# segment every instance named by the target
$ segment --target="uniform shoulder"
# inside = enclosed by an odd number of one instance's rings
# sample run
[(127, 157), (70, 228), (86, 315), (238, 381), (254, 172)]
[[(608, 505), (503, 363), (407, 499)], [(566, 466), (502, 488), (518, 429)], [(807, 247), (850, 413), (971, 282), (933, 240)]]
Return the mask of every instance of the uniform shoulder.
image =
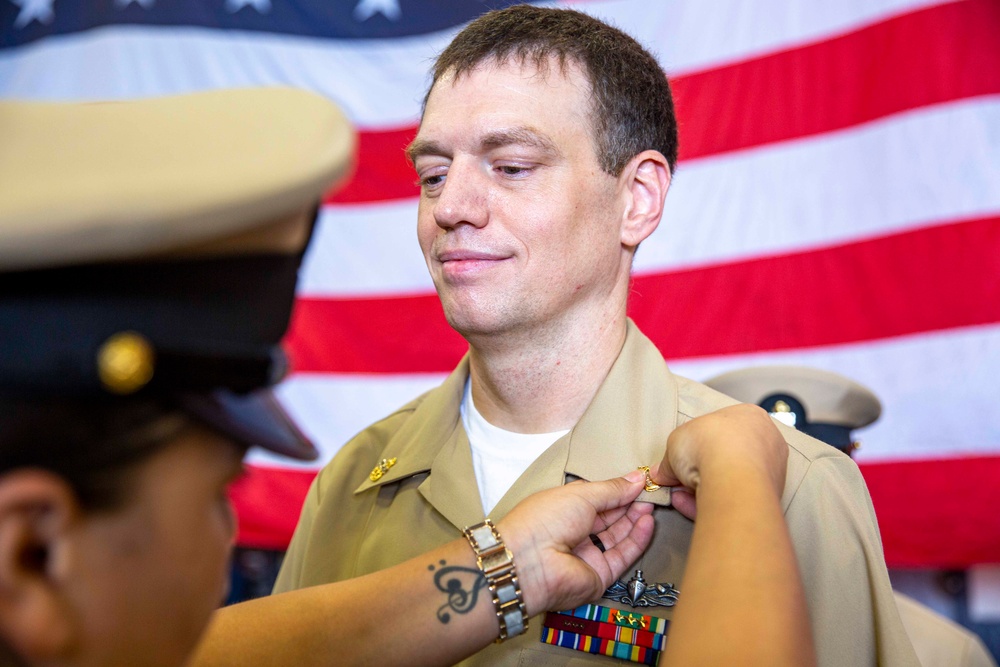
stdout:
[(960, 666), (995, 667), (996, 663), (977, 635), (971, 631), (907, 596), (898, 592), (894, 592), (901, 619), (906, 630), (922, 663), (926, 665), (951, 665)]
[[(691, 419), (740, 402), (735, 399), (690, 378), (675, 375), (678, 389), (678, 412), (681, 420)], [(776, 421), (778, 427), (790, 449), (790, 453), (802, 462), (809, 463), (822, 459), (843, 459), (850, 462), (848, 457), (835, 448), (791, 427)]]

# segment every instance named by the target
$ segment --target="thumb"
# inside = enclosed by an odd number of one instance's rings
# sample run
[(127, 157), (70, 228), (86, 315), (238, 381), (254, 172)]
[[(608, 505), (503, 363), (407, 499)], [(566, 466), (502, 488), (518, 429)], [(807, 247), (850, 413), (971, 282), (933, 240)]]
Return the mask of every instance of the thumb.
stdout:
[(579, 486), (578, 491), (585, 500), (598, 512), (626, 506), (636, 499), (641, 492), (643, 487), (644, 475), (638, 471), (631, 471), (627, 476), (596, 482), (592, 482)]
[(650, 467), (650, 478), (657, 484), (661, 486), (676, 486), (682, 483), (675, 475), (670, 467), (669, 462), (664, 460)]

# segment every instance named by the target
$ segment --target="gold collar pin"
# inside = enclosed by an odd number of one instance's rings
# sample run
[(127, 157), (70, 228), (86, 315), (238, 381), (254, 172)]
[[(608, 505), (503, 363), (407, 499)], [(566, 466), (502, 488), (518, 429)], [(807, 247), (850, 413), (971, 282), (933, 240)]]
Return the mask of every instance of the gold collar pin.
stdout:
[(390, 459), (382, 459), (378, 465), (370, 472), (369, 479), (373, 482), (375, 482), (382, 478), (396, 462), (397, 458), (394, 457)]
[(657, 490), (661, 488), (661, 486), (654, 483), (650, 475), (650, 466), (639, 466), (637, 470), (643, 471), (645, 475), (644, 491), (648, 492), (652, 492)]

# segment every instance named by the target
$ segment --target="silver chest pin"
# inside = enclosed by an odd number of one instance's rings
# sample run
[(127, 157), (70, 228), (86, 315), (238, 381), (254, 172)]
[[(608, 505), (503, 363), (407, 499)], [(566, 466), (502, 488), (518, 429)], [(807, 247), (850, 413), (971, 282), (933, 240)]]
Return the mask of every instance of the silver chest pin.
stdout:
[(619, 580), (606, 590), (602, 597), (634, 607), (651, 607), (658, 606), (671, 607), (676, 604), (680, 592), (670, 583), (659, 583), (649, 584), (643, 577), (642, 570), (637, 569), (634, 575), (626, 584)]

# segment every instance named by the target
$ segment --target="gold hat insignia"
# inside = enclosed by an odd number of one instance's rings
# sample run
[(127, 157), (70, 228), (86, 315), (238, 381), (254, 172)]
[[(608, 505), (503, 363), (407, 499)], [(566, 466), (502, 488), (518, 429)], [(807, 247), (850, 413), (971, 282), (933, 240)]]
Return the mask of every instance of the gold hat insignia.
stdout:
[(155, 365), (155, 357), (153, 347), (145, 337), (133, 331), (115, 333), (105, 341), (98, 350), (96, 359), (98, 376), (103, 386), (110, 392), (120, 395), (132, 394), (142, 388), (152, 379)]

